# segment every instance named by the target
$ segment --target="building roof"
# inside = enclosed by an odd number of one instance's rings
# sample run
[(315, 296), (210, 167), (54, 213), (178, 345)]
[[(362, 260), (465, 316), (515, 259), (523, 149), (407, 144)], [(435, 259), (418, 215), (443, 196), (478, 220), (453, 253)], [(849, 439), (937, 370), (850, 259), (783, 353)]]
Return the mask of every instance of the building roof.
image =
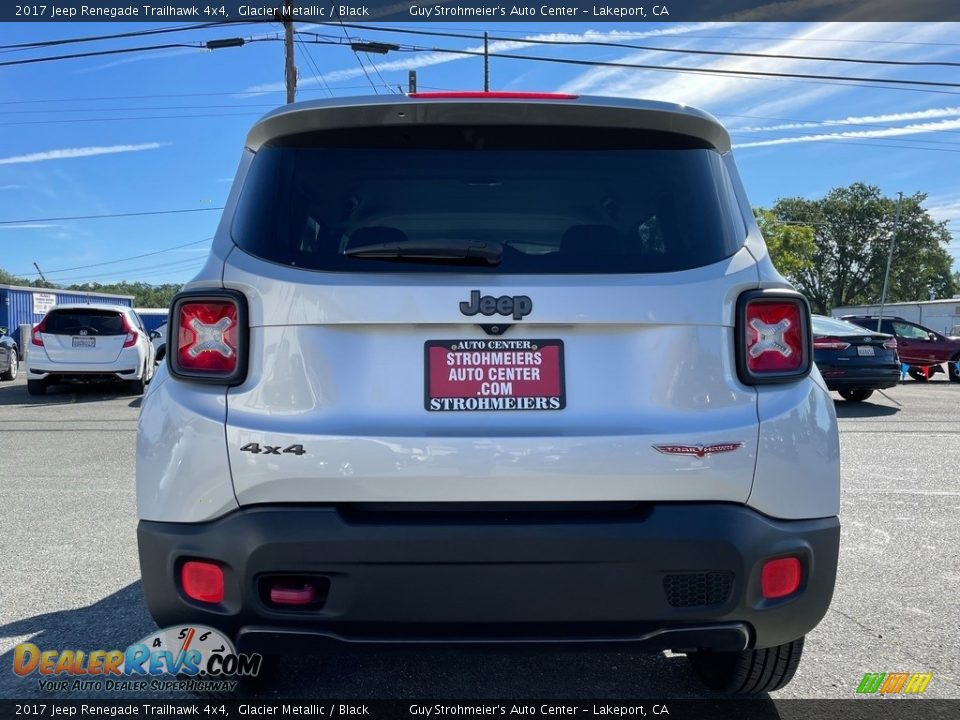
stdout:
[(23, 286), (4, 284), (0, 284), (0, 289), (7, 289), (18, 290), (41, 293), (53, 293), (81, 295), (89, 295), (99, 297), (106, 297), (119, 298), (133, 300), (135, 296), (129, 295), (121, 295), (96, 291), (82, 290), (71, 290), (59, 288), (42, 288), (27, 286)]

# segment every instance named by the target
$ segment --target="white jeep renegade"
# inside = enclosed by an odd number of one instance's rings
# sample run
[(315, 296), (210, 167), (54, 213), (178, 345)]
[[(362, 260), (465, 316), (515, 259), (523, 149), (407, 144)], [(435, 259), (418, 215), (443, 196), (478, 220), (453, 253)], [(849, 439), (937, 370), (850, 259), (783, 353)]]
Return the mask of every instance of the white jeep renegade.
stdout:
[(138, 440), (139, 551), (147, 605), (160, 626), (197, 622), (223, 631), (245, 652), (321, 651), (325, 642), (615, 642), (687, 653), (694, 669), (713, 689), (745, 693), (775, 690), (791, 680), (806, 636), (825, 615), (834, 588), (839, 542), (839, 448), (833, 402), (812, 361), (809, 308), (772, 265), (734, 166), (727, 131), (706, 112), (664, 103), (537, 94), (475, 93), (341, 99), (291, 105), (268, 114), (251, 129), (209, 260), (171, 305), (167, 360), (144, 397)]

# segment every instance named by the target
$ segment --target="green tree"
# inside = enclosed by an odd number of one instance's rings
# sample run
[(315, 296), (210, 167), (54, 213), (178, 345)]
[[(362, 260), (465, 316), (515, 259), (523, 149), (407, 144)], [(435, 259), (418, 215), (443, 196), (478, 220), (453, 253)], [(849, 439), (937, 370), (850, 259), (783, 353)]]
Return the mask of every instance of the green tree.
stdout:
[(769, 251), (772, 261), (781, 274), (795, 282), (802, 271), (809, 270), (813, 265), (816, 246), (814, 229), (808, 225), (784, 223), (778, 220), (776, 215), (771, 209), (755, 208), (754, 214)]
[[(878, 187), (855, 182), (848, 187), (832, 189), (823, 199), (787, 198), (778, 200), (771, 211), (775, 219), (779, 223), (806, 224), (814, 229), (815, 248), (811, 264), (799, 270), (791, 279), (808, 298), (815, 312), (826, 313), (835, 306), (875, 303), (879, 300), (894, 223), (897, 200), (882, 196)], [(938, 297), (950, 297), (956, 288), (951, 271), (952, 259), (946, 248), (951, 238), (945, 222), (935, 222), (921, 206), (926, 197), (922, 192), (903, 199), (887, 298), (889, 302), (929, 299), (931, 292)]]

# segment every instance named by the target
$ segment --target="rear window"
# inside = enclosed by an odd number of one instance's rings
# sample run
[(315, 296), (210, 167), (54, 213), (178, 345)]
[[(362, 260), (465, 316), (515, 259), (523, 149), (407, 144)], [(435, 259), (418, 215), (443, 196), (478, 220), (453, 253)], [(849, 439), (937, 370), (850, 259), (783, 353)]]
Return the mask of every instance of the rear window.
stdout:
[[(747, 234), (722, 157), (697, 139), (669, 133), (615, 129), (490, 126), (420, 126), (404, 128), (362, 128), (289, 136), (264, 145), (256, 154), (246, 179), (232, 227), (234, 242), (247, 252), (270, 261), (313, 270), (352, 272), (618, 273), (669, 272), (707, 265), (734, 254)], [(462, 247), (496, 245), (497, 259), (465, 255), (384, 258), (356, 252), (356, 248)]]
[(837, 319), (829, 318), (822, 316), (813, 316), (811, 319), (813, 332), (820, 335), (839, 334), (863, 334), (864, 328), (849, 322)]
[(57, 334), (74, 335), (86, 330), (85, 334), (96, 335), (119, 335), (125, 333), (123, 320), (119, 312), (111, 311), (90, 309), (92, 310), (72, 310), (52, 311), (47, 315), (44, 328), (44, 332), (51, 334)]

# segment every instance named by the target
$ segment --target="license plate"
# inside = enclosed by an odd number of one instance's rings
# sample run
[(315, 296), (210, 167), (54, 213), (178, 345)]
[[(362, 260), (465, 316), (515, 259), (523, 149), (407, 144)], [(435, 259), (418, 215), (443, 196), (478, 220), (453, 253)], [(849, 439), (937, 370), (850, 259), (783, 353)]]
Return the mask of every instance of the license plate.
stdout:
[(858, 356), (875, 356), (875, 350), (873, 346), (867, 345), (861, 345), (857, 346)]
[(84, 337), (72, 337), (72, 347), (95, 347), (95, 338), (91, 337)]
[(520, 340), (490, 339), (486, 340), (434, 340), (425, 342), (425, 408), (429, 411), (560, 410), (565, 407), (563, 344), (562, 340)]

